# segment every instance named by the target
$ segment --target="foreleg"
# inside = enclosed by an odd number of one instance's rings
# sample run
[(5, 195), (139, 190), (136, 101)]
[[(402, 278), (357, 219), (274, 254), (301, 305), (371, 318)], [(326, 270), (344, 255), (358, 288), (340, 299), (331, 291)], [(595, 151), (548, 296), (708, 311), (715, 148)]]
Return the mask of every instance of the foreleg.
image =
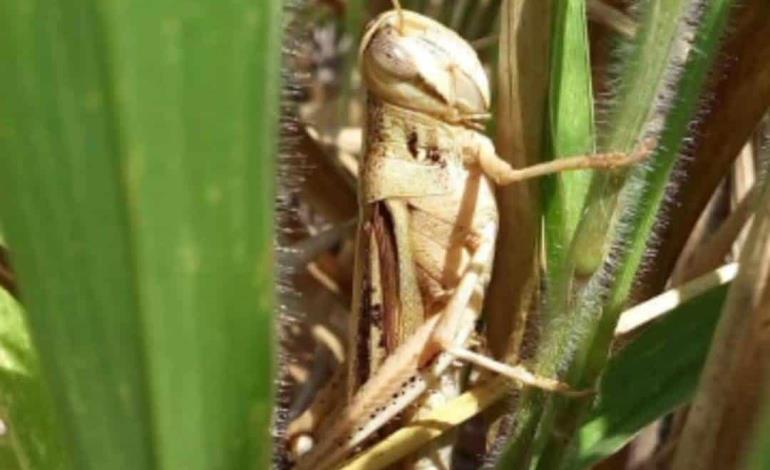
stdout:
[(482, 172), (499, 185), (505, 185), (529, 179), (567, 171), (593, 169), (609, 170), (628, 166), (642, 161), (649, 156), (655, 145), (655, 141), (645, 141), (631, 153), (611, 152), (567, 157), (537, 164), (525, 168), (515, 169), (507, 162), (498, 156), (492, 143), (488, 138), (475, 132), (465, 153), (471, 164), (476, 164), (481, 168)]

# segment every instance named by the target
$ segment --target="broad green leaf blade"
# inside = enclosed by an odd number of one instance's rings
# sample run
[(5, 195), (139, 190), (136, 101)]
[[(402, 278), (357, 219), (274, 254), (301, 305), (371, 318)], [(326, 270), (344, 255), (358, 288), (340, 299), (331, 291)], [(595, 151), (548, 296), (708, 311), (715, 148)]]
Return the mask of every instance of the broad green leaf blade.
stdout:
[(13, 65), (0, 76), (0, 99), (4, 104), (0, 150), (1, 215), (29, 316), (29, 324), (67, 436), (71, 436), (75, 468), (150, 468), (152, 460), (146, 374), (141, 351), (141, 330), (126, 204), (122, 202), (118, 123), (105, 64), (106, 45), (98, 31), (99, 20), (95, 7), (85, 2), (67, 6), (55, 2), (48, 4), (25, 1), (0, 3), (0, 62)]
[(2, 420), (4, 431), (0, 437), (0, 467), (7, 470), (22, 469), (69, 469), (69, 456), (66, 452), (66, 442), (60, 432), (54, 411), (51, 397), (41, 378), (37, 357), (32, 346), (24, 320), (21, 306), (4, 290), (0, 288), (0, 420)]
[(0, 128), (0, 217), (11, 249), (41, 361), (79, 469), (211, 468), (266, 468), (269, 455), (269, 428), (272, 388), (272, 188), (279, 93), (280, 1), (218, 1), (38, 2), (0, 2), (0, 61), (9, 66), (0, 77), (0, 101), (5, 105)]
[[(555, 2), (552, 37), (551, 70), (548, 119), (546, 134), (549, 158), (559, 158), (593, 153), (595, 149), (594, 110), (585, 0), (564, 0)], [(581, 214), (589, 185), (591, 173), (587, 171), (575, 171), (549, 177), (545, 185), (544, 205), (546, 245), (548, 255), (547, 266), (558, 269), (563, 266), (569, 244)]]
[(728, 286), (720, 286), (666, 314), (662, 319), (651, 325), (636, 338), (612, 357), (600, 382), (598, 399), (588, 418), (578, 432), (578, 451), (565, 468), (576, 470), (587, 468), (616, 452), (647, 425), (691, 399), (698, 381), (727, 292)]

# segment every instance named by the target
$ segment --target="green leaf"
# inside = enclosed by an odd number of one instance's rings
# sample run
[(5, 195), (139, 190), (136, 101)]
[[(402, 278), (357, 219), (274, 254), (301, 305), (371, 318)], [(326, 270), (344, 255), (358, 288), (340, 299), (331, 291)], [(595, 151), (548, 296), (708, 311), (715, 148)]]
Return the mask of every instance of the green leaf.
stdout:
[(24, 320), (21, 306), (11, 296), (7, 291), (0, 289), (0, 419), (5, 429), (0, 438), (0, 468), (9, 470), (16, 469), (68, 469), (69, 456), (54, 413), (52, 400), (41, 378), (37, 358), (32, 346)]
[(600, 382), (598, 398), (588, 418), (578, 432), (578, 452), (565, 468), (576, 470), (589, 467), (617, 451), (647, 425), (690, 400), (694, 393), (729, 286), (720, 286), (682, 305), (651, 325), (629, 344), (613, 355)]
[[(595, 148), (594, 106), (585, 0), (561, 0), (555, 2), (552, 30), (551, 70), (548, 109), (545, 137), (547, 141), (547, 158), (555, 159), (593, 153)], [(581, 216), (591, 180), (591, 171), (571, 171), (548, 177), (543, 181), (544, 221), (544, 239), (546, 251), (547, 283), (549, 287), (544, 314), (545, 322), (552, 321), (564, 314), (567, 302), (564, 296), (571, 274), (567, 261), (571, 242)], [(534, 449), (540, 448), (541, 443), (534, 443)]]
[[(579, 295), (576, 310), (585, 312), (585, 322), (573, 328), (586, 329), (592, 333), (578, 340), (578, 350), (569, 372), (570, 383), (582, 387), (593, 385), (607, 363), (609, 347), (618, 317), (627, 304), (634, 278), (642, 262), (675, 161), (690, 131), (689, 125), (696, 115), (702, 94), (718, 50), (729, 15), (731, 0), (719, 0), (701, 4), (696, 1), (688, 5), (690, 15), (697, 15), (691, 49), (676, 81), (667, 85), (675, 98), (665, 116), (657, 148), (648, 167), (636, 168), (623, 190), (620, 218), (612, 236), (615, 245), (625, 247), (613, 255), (614, 274), (606, 299), (601, 306), (596, 306), (596, 299), (601, 297), (607, 281), (603, 272), (596, 273)], [(587, 403), (556, 398), (551, 402), (556, 415), (554, 428), (560, 433), (576, 430), (584, 416)], [(558, 456), (565, 450), (565, 440), (551, 432), (543, 432), (549, 435), (549, 444), (543, 452), (545, 463), (538, 467), (544, 470), (559, 460)], [(677, 65), (679, 52), (675, 47), (670, 56), (673, 68)], [(583, 249), (576, 241), (575, 254)], [(679, 41), (683, 40), (684, 30), (679, 30)]]
[(272, 275), (273, 166), (278, 116), (281, 1), (186, 2), (178, 0), (109, 2), (20, 0), (0, 3), (0, 62), (9, 65), (0, 77), (0, 97), (4, 110), (0, 123), (0, 212), (42, 367), (78, 469), (263, 469), (268, 465), (273, 362)]
[[(620, 74), (617, 81), (617, 94), (605, 119), (608, 123), (601, 133), (600, 143), (602, 150), (631, 152), (640, 144), (639, 140), (651, 119), (660, 117), (662, 104), (658, 98), (672, 92), (669, 87), (675, 84), (679, 73), (680, 50), (686, 46), (680, 27), (688, 8), (692, 8), (697, 0), (677, 0), (655, 1), (647, 0), (640, 5), (641, 14), (637, 36), (631, 41), (620, 46), (619, 55), (621, 59)], [(593, 274), (601, 264), (605, 246), (604, 241), (610, 225), (617, 200), (617, 194), (625, 180), (611, 173), (596, 173), (592, 182), (591, 194), (584, 223), (577, 235), (573, 252), (578, 273)], [(652, 155), (650, 160), (657, 162), (657, 174), (668, 175), (664, 170), (671, 165), (681, 142), (676, 141), (665, 155)], [(699, 90), (688, 90), (680, 88), (680, 92), (689, 97), (699, 97)], [(673, 97), (679, 98), (679, 94), (674, 92)]]
[[(614, 172), (596, 173), (591, 183), (585, 211), (578, 226), (565, 269), (574, 273), (570, 281), (551, 287), (570, 290), (548, 296), (568, 300), (569, 310), (566, 315), (548, 314), (559, 319), (545, 326), (532, 368), (541, 375), (565, 377), (575, 388), (591, 387), (606, 365), (609, 347), (619, 314), (626, 305), (634, 277), (642, 261), (675, 160), (686, 139), (727, 21), (730, 1), (671, 0), (645, 2), (639, 35), (629, 47), (621, 75), (617, 109), (610, 112), (606, 138), (600, 139), (609, 150), (630, 151), (646, 132), (661, 127), (657, 149), (645, 164), (632, 171), (629, 178)], [(570, 437), (577, 431), (588, 410), (590, 401), (548, 397), (536, 390), (526, 390), (520, 400), (510, 446), (503, 455), (501, 468), (529, 468), (535, 451), (543, 450), (536, 467), (543, 470), (556, 469), (572, 450)], [(671, 96), (670, 103), (661, 103), (659, 96)], [(610, 260), (607, 246), (616, 247)], [(683, 62), (682, 51), (690, 51)]]
[[(564, 0), (555, 3), (551, 58), (551, 80), (549, 98), (549, 109), (546, 135), (549, 142), (548, 158), (559, 158), (594, 153), (595, 147), (594, 110), (585, 0)], [(590, 181), (591, 171), (573, 171), (550, 177), (546, 181), (544, 194), (545, 236), (548, 258), (547, 265), (558, 269), (563, 266), (569, 244), (582, 212)]]

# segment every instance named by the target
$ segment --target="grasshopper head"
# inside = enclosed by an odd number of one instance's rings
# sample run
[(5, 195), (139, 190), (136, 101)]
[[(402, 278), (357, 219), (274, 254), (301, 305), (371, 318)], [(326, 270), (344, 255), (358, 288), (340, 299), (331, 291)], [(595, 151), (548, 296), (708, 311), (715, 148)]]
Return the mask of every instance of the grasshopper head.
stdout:
[(370, 23), (365, 32), (359, 53), (359, 59), (364, 83), (369, 92), (386, 102), (413, 110), (427, 113), (449, 122), (471, 123), (485, 116), (489, 109), (490, 95), (488, 79), (476, 53), (467, 42), (452, 30), (429, 18), (410, 11), (402, 11), (403, 16), (393, 10), (384, 13)]

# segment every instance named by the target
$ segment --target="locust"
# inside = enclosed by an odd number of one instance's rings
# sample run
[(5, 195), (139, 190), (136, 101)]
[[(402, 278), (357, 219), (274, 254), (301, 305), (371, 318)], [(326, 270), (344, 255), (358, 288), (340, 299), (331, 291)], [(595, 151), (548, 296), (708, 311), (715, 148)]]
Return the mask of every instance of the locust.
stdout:
[(457, 33), (428, 17), (401, 8), (396, 1), (393, 9), (382, 14), (368, 24), (359, 49), (360, 72), (367, 94), (365, 135), (358, 185), (359, 210), (347, 365), (319, 395), (309, 410), (289, 424), (286, 436), (296, 457), (296, 468), (332, 469), (397, 420), (407, 420), (462, 392), (461, 376), (453, 365), (462, 360), (507, 374), (518, 383), (560, 393), (572, 393), (566, 385), (555, 379), (534, 376), (521, 366), (513, 367), (498, 363), (470, 349), (479, 322), (484, 295), (491, 274), (499, 219), (494, 193), (495, 187), (568, 170), (617, 168), (640, 162), (649, 152), (648, 144), (629, 154), (617, 152), (564, 158), (516, 170), (497, 154), (493, 143), (482, 131), (490, 109), (490, 86), (485, 72), (473, 48)]

